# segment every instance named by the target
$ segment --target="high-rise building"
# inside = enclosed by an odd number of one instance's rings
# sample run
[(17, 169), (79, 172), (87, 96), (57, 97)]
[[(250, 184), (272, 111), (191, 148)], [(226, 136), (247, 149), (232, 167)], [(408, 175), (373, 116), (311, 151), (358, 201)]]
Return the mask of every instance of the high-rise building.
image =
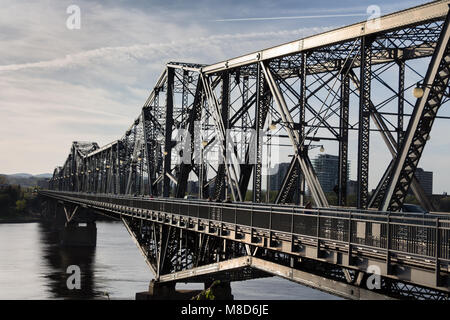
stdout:
[(421, 168), (417, 168), (415, 172), (415, 175), (418, 181), (424, 190), (425, 194), (430, 195), (434, 194), (433, 193), (433, 172), (431, 171), (425, 171)]
[[(314, 169), (324, 192), (326, 193), (333, 192), (335, 187), (338, 185), (339, 167), (339, 157), (334, 155), (326, 154), (318, 154), (318, 156), (312, 161)], [(349, 170), (347, 170), (347, 177), (348, 179)]]
[[(322, 187), (324, 192), (333, 192), (334, 187), (338, 185), (338, 179), (339, 157), (334, 155), (324, 154), (319, 154), (312, 162), (320, 183)], [(289, 168), (290, 163), (281, 163), (276, 165), (275, 169), (277, 170), (275, 174), (270, 175), (270, 190), (280, 190), (285, 176)], [(349, 169), (347, 175), (348, 178)]]
[(274, 170), (276, 170), (274, 174), (270, 175), (269, 180), (270, 178), (270, 190), (275, 190), (277, 191), (281, 189), (281, 186), (283, 182), (283, 180), (289, 168), (290, 164), (291, 163), (279, 163), (281, 164), (277, 164)]

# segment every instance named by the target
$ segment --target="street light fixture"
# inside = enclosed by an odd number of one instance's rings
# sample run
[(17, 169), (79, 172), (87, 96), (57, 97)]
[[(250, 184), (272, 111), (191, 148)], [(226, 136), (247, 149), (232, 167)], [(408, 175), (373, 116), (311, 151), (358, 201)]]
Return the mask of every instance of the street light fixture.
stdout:
[[(413, 94), (415, 98), (422, 98), (424, 94), (424, 88), (427, 88), (432, 89), (433, 87), (433, 85), (427, 84), (429, 85), (424, 84), (420, 84), (419, 82), (415, 85), (417, 86), (413, 88)], [(443, 90), (443, 95), (447, 97), (450, 97), (450, 88)]]
[(421, 87), (419, 83), (417, 83), (416, 87), (413, 88), (413, 96), (418, 99), (422, 97), (424, 93), (424, 91), (422, 87)]
[(272, 122), (269, 126), (269, 128), (272, 132), (273, 131), (277, 128), (276, 123)]

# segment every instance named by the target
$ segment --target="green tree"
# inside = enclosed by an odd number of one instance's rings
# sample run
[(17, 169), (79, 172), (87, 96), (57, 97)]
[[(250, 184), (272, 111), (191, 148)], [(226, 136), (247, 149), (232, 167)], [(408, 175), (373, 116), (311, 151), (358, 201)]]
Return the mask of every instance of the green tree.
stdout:
[(0, 176), (0, 184), (6, 184), (8, 181), (6, 177), (7, 176), (1, 175)]
[(0, 193), (0, 216), (4, 216), (9, 214), (9, 208), (11, 200), (11, 199), (8, 193)]
[(26, 208), (27, 204), (27, 201), (24, 199), (20, 200), (17, 200), (16, 203), (16, 208), (15, 208), (17, 212), (24, 212)]

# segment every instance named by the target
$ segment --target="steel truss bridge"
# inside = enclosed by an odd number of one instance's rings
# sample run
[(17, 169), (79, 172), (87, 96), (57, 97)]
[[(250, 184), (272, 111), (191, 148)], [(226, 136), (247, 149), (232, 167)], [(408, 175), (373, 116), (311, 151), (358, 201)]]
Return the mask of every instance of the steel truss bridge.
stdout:
[[(233, 281), (276, 275), (347, 298), (449, 299), (450, 289), (450, 216), (434, 214), (420, 216), (399, 214), (400, 210), (410, 189), (426, 210), (434, 211), (433, 205), (416, 179), (415, 172), (440, 107), (449, 101), (450, 54), (449, 1), (437, 1), (210, 65), (168, 62), (139, 115), (122, 138), (103, 147), (87, 142), (74, 142), (64, 166), (56, 168), (48, 190), (40, 192), (51, 204), (64, 208), (68, 223), (78, 211), (86, 208), (121, 219), (141, 250), (159, 283)], [(313, 141), (336, 142), (339, 159), (337, 194), (337, 204), (331, 205), (320, 183), (309, 156)], [(277, 142), (290, 150), (285, 155), (290, 164), (274, 200), (269, 204), (270, 182), (265, 183), (263, 171), (271, 164), (263, 161)], [(347, 191), (349, 164), (349, 145), (354, 140), (357, 152), (357, 207), (349, 209)], [(369, 192), (369, 157), (376, 152), (387, 152), (392, 158), (385, 164), (377, 163), (370, 166), (384, 166), (385, 170), (373, 192)], [(190, 180), (198, 183), (198, 200), (184, 200)], [(370, 139), (377, 134), (386, 144), (386, 150), (370, 150)], [(380, 275), (377, 288), (370, 287), (374, 272)], [(315, 208), (304, 207), (309, 195)], [(415, 86), (416, 98), (407, 93)], [(348, 139), (352, 133), (357, 133), (357, 140)], [(221, 202), (229, 196), (234, 203)]]

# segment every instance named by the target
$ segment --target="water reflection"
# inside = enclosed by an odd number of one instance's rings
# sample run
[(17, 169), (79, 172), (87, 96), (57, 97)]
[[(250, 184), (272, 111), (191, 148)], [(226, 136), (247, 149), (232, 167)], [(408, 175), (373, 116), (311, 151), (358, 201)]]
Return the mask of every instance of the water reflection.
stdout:
[[(95, 247), (64, 247), (59, 245), (59, 237), (58, 232), (54, 230), (49, 224), (40, 223), (39, 230), (40, 240), (42, 244), (42, 256), (51, 271), (43, 276), (46, 280), (47, 285), (52, 298), (75, 299), (90, 299), (104, 295), (99, 290), (95, 290), (94, 272), (94, 268), (96, 249)], [(80, 277), (81, 286), (81, 290), (68, 289), (67, 280), (72, 273), (67, 273), (67, 268), (71, 265), (77, 265), (81, 271), (81, 279)]]
[[(105, 292), (109, 294), (110, 299), (135, 299), (135, 293), (147, 290), (149, 283), (153, 276), (136, 246), (121, 222), (111, 222), (97, 221), (97, 248), (65, 248), (59, 246), (58, 234), (47, 225), (35, 223), (21, 224), (0, 224), (0, 299), (106, 299)], [(232, 291), (235, 299), (337, 299), (334, 296), (302, 286), (284, 279), (275, 278), (259, 279), (232, 283)], [(69, 290), (66, 285), (67, 278), (71, 275), (66, 272), (68, 265), (78, 265), (81, 270), (81, 290)], [(202, 288), (202, 285), (185, 284), (178, 284), (177, 288)]]

